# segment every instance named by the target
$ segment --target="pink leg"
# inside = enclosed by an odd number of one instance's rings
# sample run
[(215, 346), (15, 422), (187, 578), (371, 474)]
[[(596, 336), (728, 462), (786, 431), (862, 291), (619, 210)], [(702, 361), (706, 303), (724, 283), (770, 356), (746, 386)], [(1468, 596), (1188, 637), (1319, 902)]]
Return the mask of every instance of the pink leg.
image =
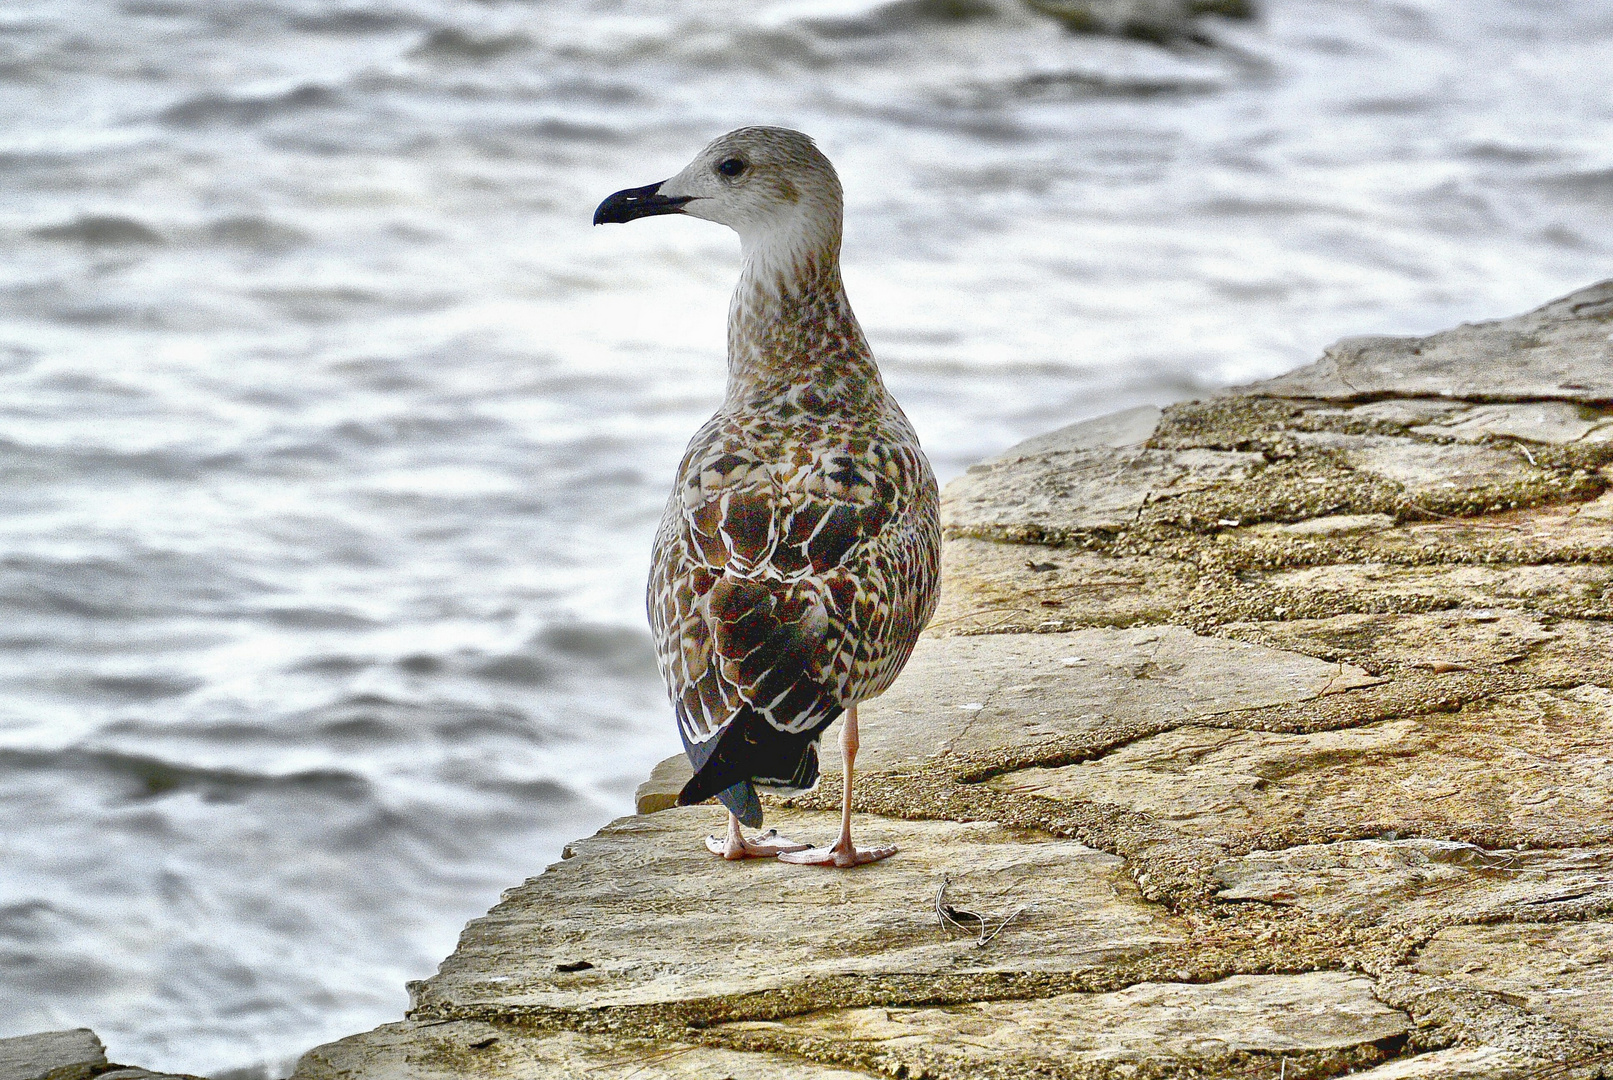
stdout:
[(857, 711), (855, 706), (846, 712), (841, 735), (843, 762), (843, 798), (841, 831), (837, 841), (831, 848), (813, 848), (809, 850), (779, 854), (779, 861), (804, 865), (830, 865), (842, 868), (852, 867), (881, 860), (895, 853), (898, 849), (892, 845), (858, 850), (852, 841), (851, 818), (854, 761), (859, 745), (857, 726)]
[(706, 842), (708, 850), (729, 860), (740, 860), (748, 858), (771, 858), (783, 853), (807, 850), (811, 845), (801, 844), (780, 836), (775, 829), (753, 838), (746, 838), (742, 831), (740, 821), (730, 812), (726, 839), (720, 839), (714, 836), (708, 836)]

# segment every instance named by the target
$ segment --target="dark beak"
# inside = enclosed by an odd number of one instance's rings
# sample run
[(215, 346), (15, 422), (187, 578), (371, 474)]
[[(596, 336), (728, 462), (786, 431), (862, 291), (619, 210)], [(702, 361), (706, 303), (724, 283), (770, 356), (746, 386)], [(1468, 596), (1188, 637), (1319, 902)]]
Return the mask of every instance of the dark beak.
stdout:
[(619, 191), (611, 195), (600, 204), (595, 213), (593, 221), (594, 225), (606, 223), (625, 223), (640, 218), (659, 215), (681, 213), (684, 205), (691, 201), (691, 197), (665, 197), (657, 194), (664, 181), (642, 187)]

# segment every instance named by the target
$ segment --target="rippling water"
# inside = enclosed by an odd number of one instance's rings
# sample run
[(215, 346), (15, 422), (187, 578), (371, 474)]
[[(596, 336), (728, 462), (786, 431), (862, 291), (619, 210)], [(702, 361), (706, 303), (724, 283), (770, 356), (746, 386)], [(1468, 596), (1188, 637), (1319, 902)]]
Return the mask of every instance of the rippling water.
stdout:
[(190, 1071), (281, 1070), (306, 1047), (398, 1016), (405, 980), (429, 974), (467, 919), (629, 803), (650, 763), (676, 750), (639, 610), (649, 537), (681, 445), (721, 396), (723, 321), (738, 245), (723, 229), (686, 219), (590, 230), (589, 212), (608, 191), (667, 177), (710, 137), (744, 123), (777, 122), (811, 131), (839, 165), (848, 191), (847, 285), (876, 350), (944, 477), (1021, 437), (1067, 420), (1285, 370), (1344, 333), (1422, 331), (1519, 310), (1610, 273), (1613, 215), (1613, 10), (1602, 0), (1501, 3), (1270, 0), (1263, 23), (1209, 26), (1215, 46), (1177, 49), (1070, 36), (1012, 2), (469, 0), (9, 0), (0, 15), (0, 648), (0, 1035), (86, 1023), (103, 1034), (115, 1059)]

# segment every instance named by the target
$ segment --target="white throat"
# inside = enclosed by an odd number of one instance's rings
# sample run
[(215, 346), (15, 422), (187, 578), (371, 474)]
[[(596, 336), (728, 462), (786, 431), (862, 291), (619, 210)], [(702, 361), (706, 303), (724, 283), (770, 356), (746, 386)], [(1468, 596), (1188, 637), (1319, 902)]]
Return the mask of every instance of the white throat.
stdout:
[(773, 220), (765, 227), (740, 231), (742, 265), (736, 302), (741, 294), (758, 292), (776, 297), (797, 293), (811, 284), (811, 279), (838, 266), (840, 239), (839, 221), (826, 222), (804, 205), (783, 220)]

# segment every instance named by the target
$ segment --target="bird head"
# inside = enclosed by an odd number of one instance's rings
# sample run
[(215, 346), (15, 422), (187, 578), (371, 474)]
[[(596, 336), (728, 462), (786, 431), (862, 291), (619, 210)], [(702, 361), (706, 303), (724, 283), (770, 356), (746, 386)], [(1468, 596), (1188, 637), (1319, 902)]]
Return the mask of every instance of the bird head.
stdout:
[(594, 224), (632, 221), (642, 217), (678, 213), (716, 222), (736, 230), (746, 250), (777, 246), (795, 248), (825, 246), (838, 250), (842, 211), (842, 189), (833, 166), (807, 135), (792, 130), (772, 127), (750, 127), (734, 130), (710, 143), (683, 171), (663, 182), (616, 192), (601, 203), (594, 216)]

